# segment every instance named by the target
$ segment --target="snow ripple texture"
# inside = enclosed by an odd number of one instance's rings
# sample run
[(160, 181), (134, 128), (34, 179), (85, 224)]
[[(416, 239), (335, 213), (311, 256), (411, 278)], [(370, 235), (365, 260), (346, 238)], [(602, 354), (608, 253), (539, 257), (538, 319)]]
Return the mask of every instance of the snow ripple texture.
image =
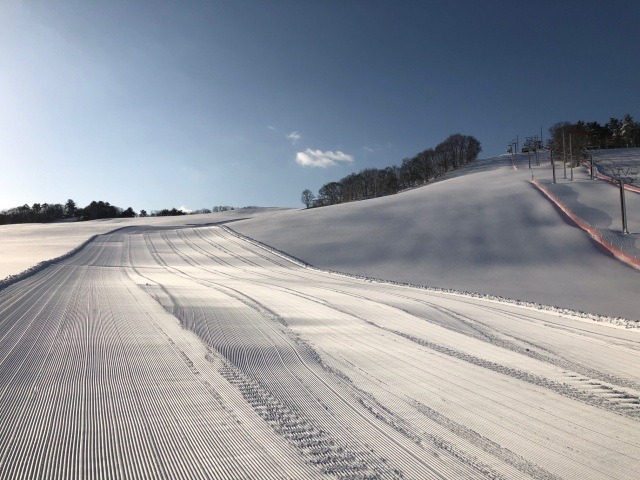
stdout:
[(463, 479), (632, 479), (640, 467), (640, 338), (638, 332), (551, 311), (543, 311), (475, 297), (364, 280), (316, 270), (218, 226), (176, 229), (126, 229), (98, 236), (74, 252), (3, 287), (0, 302), (0, 478), (138, 478), (225, 479), (230, 478)]

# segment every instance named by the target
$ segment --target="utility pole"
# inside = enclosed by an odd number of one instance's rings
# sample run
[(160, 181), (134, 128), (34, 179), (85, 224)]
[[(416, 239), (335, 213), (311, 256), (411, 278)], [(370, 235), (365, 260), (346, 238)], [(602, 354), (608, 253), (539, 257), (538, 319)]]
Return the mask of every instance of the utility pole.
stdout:
[(541, 141), (537, 135), (529, 137), (526, 137), (526, 140), (525, 145), (528, 145), (528, 149), (530, 152), (533, 147), (535, 155), (536, 162), (536, 166), (540, 166), (540, 163), (538, 153)]
[(550, 150), (550, 155), (552, 168), (553, 180), (553, 184), (556, 184), (556, 174), (555, 169), (554, 154), (553, 156), (554, 151), (552, 147)]
[(569, 143), (570, 163), (570, 180), (573, 181), (573, 167), (572, 148), (572, 136), (573, 135), (569, 134)]
[(620, 195), (621, 202), (622, 224), (622, 234), (628, 234), (629, 232), (627, 227), (626, 204), (625, 199), (624, 184), (622, 178), (619, 178), (618, 181), (619, 181)]
[[(615, 179), (619, 184), (622, 227), (622, 234), (629, 234), (628, 228), (624, 185), (626, 181), (633, 182), (633, 175), (631, 168), (622, 165), (614, 166), (608, 165), (607, 169), (611, 178)], [(605, 165), (608, 163), (607, 160), (603, 160)]]
[(567, 177), (566, 172), (566, 159), (565, 140), (565, 135), (563, 131), (563, 137), (562, 135), (563, 142), (563, 146), (562, 157), (563, 163), (564, 179), (568, 178)]
[(515, 140), (514, 138), (509, 145), (512, 146), (513, 146), (514, 149), (513, 154), (516, 155), (519, 153), (519, 141), (517, 136)]
[(527, 149), (529, 165), (529, 169), (531, 169), (531, 151), (533, 148), (535, 153), (536, 165), (538, 166), (540, 165), (538, 155), (539, 139), (537, 135), (525, 137), (524, 147), (522, 147)]

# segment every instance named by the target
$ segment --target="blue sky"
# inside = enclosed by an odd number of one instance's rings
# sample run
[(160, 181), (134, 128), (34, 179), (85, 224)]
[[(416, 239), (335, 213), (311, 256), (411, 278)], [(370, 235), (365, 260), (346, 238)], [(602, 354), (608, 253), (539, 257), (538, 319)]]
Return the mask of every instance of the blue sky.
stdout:
[(640, 115), (640, 2), (532, 1), (385, 1), (101, 1), (0, 0), (0, 209), (37, 202), (63, 203), (72, 197), (81, 207), (96, 199), (138, 211), (177, 207), (197, 209), (221, 205), (300, 206), (300, 193), (364, 168), (389, 166), (458, 132), (477, 137), (483, 146), (482, 156), (501, 155), (512, 138), (536, 134), (558, 121), (596, 120), (605, 123), (610, 116)]

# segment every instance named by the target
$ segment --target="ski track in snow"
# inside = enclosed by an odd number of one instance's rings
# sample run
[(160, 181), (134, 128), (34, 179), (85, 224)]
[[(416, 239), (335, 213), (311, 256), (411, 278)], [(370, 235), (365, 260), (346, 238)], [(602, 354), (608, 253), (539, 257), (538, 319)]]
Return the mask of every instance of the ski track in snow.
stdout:
[(353, 478), (634, 479), (640, 462), (640, 338), (636, 332), (578, 318), (567, 312), (544, 311), (507, 302), (362, 279), (315, 269), (224, 228), (214, 226), (177, 229), (125, 229), (96, 237), (77, 251), (0, 290), (0, 473), (0, 478)]

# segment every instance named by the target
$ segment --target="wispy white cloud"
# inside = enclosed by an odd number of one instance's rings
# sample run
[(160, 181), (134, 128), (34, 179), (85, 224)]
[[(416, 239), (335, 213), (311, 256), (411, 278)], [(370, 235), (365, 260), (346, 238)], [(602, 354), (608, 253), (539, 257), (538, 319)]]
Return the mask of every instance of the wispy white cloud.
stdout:
[(298, 152), (296, 155), (296, 162), (303, 167), (316, 167), (325, 168), (337, 165), (341, 163), (351, 163), (355, 160), (353, 156), (339, 151), (328, 151), (324, 152), (320, 150), (307, 149), (303, 152)]
[(178, 210), (182, 211), (188, 214), (189, 212), (190, 214), (193, 210), (190, 209), (183, 205), (184, 206), (179, 207)]
[(362, 147), (363, 150), (368, 153), (376, 153), (393, 148), (393, 144), (392, 143), (387, 141), (387, 142), (383, 144), (377, 143), (366, 145)]
[(301, 136), (297, 131), (293, 131), (285, 136), (293, 143), (291, 144), (295, 145), (296, 144), (299, 139), (300, 141)]
[(272, 126), (273, 125), (268, 125), (267, 127), (269, 130), (276, 131), (276, 127)]

